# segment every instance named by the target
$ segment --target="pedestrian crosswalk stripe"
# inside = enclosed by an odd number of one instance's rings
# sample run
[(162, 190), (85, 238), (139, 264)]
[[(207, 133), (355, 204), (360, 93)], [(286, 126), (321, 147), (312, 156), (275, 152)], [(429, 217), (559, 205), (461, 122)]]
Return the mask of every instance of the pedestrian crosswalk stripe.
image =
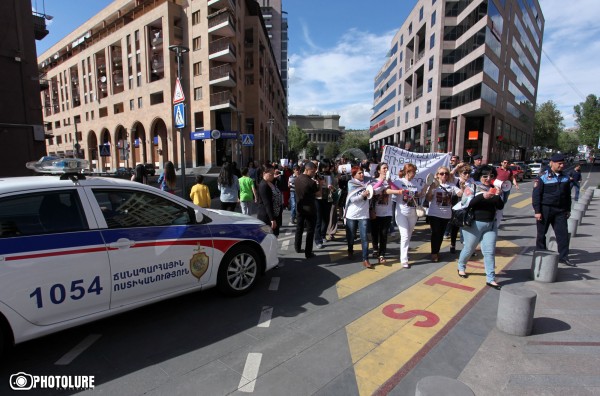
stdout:
[(517, 203), (512, 205), (511, 206), (515, 208), (523, 208), (532, 204), (532, 200), (530, 196), (529, 198), (528, 198)]

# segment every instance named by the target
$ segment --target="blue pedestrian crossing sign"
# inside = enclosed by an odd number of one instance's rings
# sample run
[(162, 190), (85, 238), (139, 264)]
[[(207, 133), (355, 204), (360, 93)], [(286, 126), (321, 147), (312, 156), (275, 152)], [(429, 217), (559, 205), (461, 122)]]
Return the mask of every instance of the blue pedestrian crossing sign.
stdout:
[(254, 135), (252, 134), (242, 134), (241, 137), (241, 142), (242, 146), (254, 146)]
[(99, 152), (101, 157), (109, 157), (110, 155), (110, 146), (108, 145), (99, 145)]
[(174, 116), (175, 124), (176, 128), (180, 129), (185, 127), (185, 104), (183, 103), (177, 103), (179, 104), (174, 105)]

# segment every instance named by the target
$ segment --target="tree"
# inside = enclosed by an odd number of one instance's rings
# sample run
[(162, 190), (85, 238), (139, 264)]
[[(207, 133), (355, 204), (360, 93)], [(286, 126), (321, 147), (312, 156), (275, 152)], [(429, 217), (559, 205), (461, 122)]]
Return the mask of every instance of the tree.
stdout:
[(600, 100), (594, 95), (592, 94), (587, 96), (586, 101), (574, 106), (574, 110), (576, 115), (576, 121), (579, 126), (579, 130), (578, 132), (580, 143), (593, 148), (597, 147), (600, 131)]
[(326, 158), (333, 159), (339, 154), (339, 146), (337, 142), (330, 142), (325, 145), (324, 150), (324, 154)]
[(578, 136), (574, 133), (569, 133), (564, 131), (559, 134), (558, 139), (558, 149), (563, 153), (577, 153), (578, 150), (579, 140)]
[(361, 150), (365, 153), (369, 152), (369, 131), (350, 131), (343, 134), (342, 138), (339, 145), (340, 152), (344, 153), (343, 152), (348, 149), (353, 148), (357, 148)]
[(319, 152), (317, 145), (313, 142), (309, 142), (306, 146), (305, 150), (306, 158), (310, 159), (314, 159), (318, 156)]
[(550, 100), (537, 106), (535, 114), (534, 131), (534, 145), (555, 149), (558, 147), (558, 137), (563, 128), (563, 118), (555, 103)]
[(289, 150), (296, 153), (300, 153), (306, 148), (309, 138), (307, 134), (301, 128), (296, 125), (291, 125), (288, 129), (288, 144)]

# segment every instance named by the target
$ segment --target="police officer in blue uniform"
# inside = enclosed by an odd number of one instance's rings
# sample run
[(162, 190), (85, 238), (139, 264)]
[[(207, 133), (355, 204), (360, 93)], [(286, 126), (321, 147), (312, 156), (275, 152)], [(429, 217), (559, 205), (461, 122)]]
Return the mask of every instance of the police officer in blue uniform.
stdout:
[(563, 174), (565, 158), (563, 154), (554, 154), (550, 160), (550, 167), (536, 178), (534, 182), (532, 197), (532, 203), (535, 213), (535, 217), (537, 221), (537, 228), (536, 249), (541, 250), (546, 250), (546, 234), (550, 225), (553, 227), (558, 247), (559, 257), (559, 262), (569, 266), (576, 266), (568, 259), (569, 249), (569, 243), (567, 221), (570, 215), (571, 205), (570, 179), (568, 175)]

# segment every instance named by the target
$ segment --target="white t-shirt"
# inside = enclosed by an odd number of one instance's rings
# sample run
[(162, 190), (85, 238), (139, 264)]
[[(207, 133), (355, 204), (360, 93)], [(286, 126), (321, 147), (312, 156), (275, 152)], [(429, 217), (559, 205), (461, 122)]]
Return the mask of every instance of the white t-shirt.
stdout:
[[(362, 197), (361, 192), (364, 191), (364, 187), (360, 186), (353, 185), (351, 189), (351, 183), (349, 183), (347, 203), (346, 207), (345, 216), (348, 219), (369, 219), (369, 200)], [(357, 184), (360, 184), (361, 182), (355, 179), (351, 179)]]
[(456, 195), (459, 190), (461, 189), (452, 184), (444, 183), (446, 184), (441, 184), (433, 190), (432, 195), (433, 193), (432, 199), (429, 206), (428, 215), (444, 219), (450, 219), (452, 214), (451, 210), (452, 208), (451, 200), (453, 195)]
[(378, 188), (374, 189), (374, 195), (372, 199), (374, 204), (377, 217), (391, 217), (393, 213), (393, 201), (392, 199), (393, 195), (387, 194), (384, 192), (391, 187), (389, 185), (386, 179)]
[(403, 190), (402, 193), (396, 196), (396, 214), (408, 215), (415, 214), (415, 209), (416, 207), (415, 200), (418, 204), (419, 200), (413, 197), (420, 192), (420, 188), (417, 183), (413, 183), (405, 178), (402, 178), (393, 183), (399, 188)]

